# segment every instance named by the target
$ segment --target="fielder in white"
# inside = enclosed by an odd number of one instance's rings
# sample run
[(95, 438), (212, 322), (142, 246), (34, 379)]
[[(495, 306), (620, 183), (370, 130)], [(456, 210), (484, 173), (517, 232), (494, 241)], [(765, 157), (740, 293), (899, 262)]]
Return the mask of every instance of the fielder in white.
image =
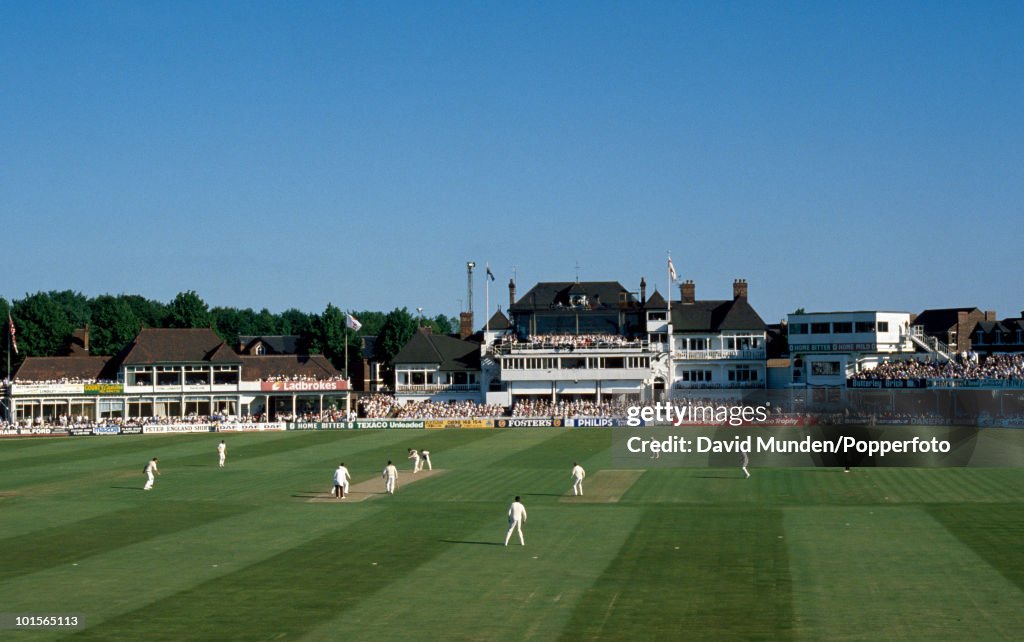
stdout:
[(155, 479), (154, 475), (160, 475), (157, 464), (158, 458), (154, 457), (145, 467), (144, 471), (147, 476), (147, 481), (144, 486), (144, 490), (150, 490), (153, 486)]
[(385, 488), (387, 493), (393, 495), (395, 491), (398, 474), (398, 470), (393, 464), (391, 460), (389, 460), (387, 465), (382, 473), (382, 478), (385, 479)]
[(504, 545), (507, 546), (512, 533), (517, 530), (521, 545), (525, 545), (522, 527), (527, 518), (527, 513), (525, 507), (521, 502), (520, 496), (516, 496), (508, 511), (509, 529), (505, 538)]
[(745, 451), (741, 451), (741, 468), (744, 474), (745, 474), (745, 478), (749, 478), (751, 476), (748, 470), (749, 462), (749, 454)]
[(414, 449), (409, 449), (409, 453), (407, 458), (413, 460), (413, 474), (421, 470), (420, 455), (418, 451)]
[(582, 484), (586, 474), (584, 469), (577, 463), (575, 461), (572, 471), (573, 486), (572, 487), (574, 496), (583, 496), (583, 489)]
[(340, 499), (347, 497), (349, 490), (350, 474), (343, 461), (333, 474), (333, 486), (334, 496)]
[(432, 464), (430, 458), (430, 452), (426, 450), (420, 450), (420, 455), (422, 459), (420, 466), (420, 470), (422, 470), (424, 463), (428, 470), (432, 470)]
[(225, 441), (221, 440), (217, 447), (217, 451), (219, 458), (219, 467), (224, 467), (226, 458), (226, 450), (227, 450)]

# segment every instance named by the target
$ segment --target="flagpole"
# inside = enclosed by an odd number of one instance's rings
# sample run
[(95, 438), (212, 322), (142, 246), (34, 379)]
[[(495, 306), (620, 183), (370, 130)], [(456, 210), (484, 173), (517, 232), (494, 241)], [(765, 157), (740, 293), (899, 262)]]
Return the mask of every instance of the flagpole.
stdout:
[(486, 264), (485, 289), (485, 333), (489, 332), (489, 285), (492, 275), (489, 267), (489, 263)]

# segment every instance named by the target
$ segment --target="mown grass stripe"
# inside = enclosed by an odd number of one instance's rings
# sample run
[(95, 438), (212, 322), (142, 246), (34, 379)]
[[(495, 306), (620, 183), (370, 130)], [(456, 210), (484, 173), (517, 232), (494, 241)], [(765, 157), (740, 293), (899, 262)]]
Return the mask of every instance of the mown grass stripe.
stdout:
[[(1024, 507), (1019, 503), (1012, 504), (988, 505), (959, 504), (931, 505), (925, 507), (932, 517), (944, 526), (946, 530), (1008, 580), (1024, 592), (1024, 559), (1020, 551), (1020, 543), (1024, 542)], [(1024, 627), (1024, 613), (1020, 623)]]
[(18, 576), (69, 563), (168, 533), (185, 530), (207, 522), (253, 510), (254, 507), (220, 503), (170, 501), (158, 501), (128, 509), (120, 510), (66, 524), (0, 540), (0, 550), (8, 552), (0, 557), (0, 581), (5, 581)]
[(410, 572), (447, 548), (446, 539), (459, 539), (479, 528), (480, 520), (490, 516), (481, 506), (467, 506), (453, 511), (446, 520), (438, 520), (431, 505), (409, 505), (379, 515), (377, 519), (357, 522), (343, 529), (309, 540), (256, 564), (157, 601), (87, 629), (73, 637), (80, 639), (146, 639), (155, 634), (163, 639), (190, 639), (196, 637), (196, 622), (213, 639), (283, 638), (298, 635), (316, 626), (325, 613), (335, 614), (357, 607), (360, 599), (405, 578)]
[(785, 508), (785, 540), (789, 549), (797, 633), (808, 639), (887, 640), (958, 639), (1020, 640), (1020, 626), (1024, 623), (1019, 606), (1024, 603), (1024, 594), (946, 530), (938, 526), (927, 510), (916, 505), (892, 506), (800, 507)]
[(793, 631), (788, 554), (782, 539), (782, 514), (779, 510), (673, 507), (650, 508), (603, 574), (579, 602), (562, 636), (562, 640), (597, 640), (660, 639), (791, 639)]

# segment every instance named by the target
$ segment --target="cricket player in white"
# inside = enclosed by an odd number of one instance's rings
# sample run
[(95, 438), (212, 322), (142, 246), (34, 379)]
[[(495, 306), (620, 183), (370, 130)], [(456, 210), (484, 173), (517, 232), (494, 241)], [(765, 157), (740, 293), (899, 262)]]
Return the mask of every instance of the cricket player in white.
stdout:
[(343, 461), (336, 470), (333, 477), (334, 491), (335, 496), (341, 499), (347, 497), (349, 490), (350, 474)]
[(145, 468), (145, 473), (147, 476), (147, 481), (144, 487), (144, 490), (150, 490), (153, 486), (155, 479), (154, 475), (160, 475), (157, 464), (158, 459), (155, 457), (149, 462), (148, 462)]
[(430, 460), (430, 455), (429, 451), (425, 450), (420, 450), (420, 455), (422, 459), (420, 466), (420, 470), (422, 470), (424, 463), (428, 470), (432, 470), (432, 464)]
[(420, 455), (417, 450), (413, 449), (409, 449), (409, 454), (407, 458), (413, 460), (413, 475), (421, 469), (420, 459)]
[(217, 451), (219, 458), (219, 467), (224, 467), (226, 458), (226, 445), (224, 440), (221, 440), (217, 447)]
[(508, 511), (509, 529), (505, 538), (504, 545), (507, 546), (513, 531), (517, 530), (521, 545), (525, 545), (522, 529), (522, 524), (527, 520), (527, 513), (525, 507), (521, 502), (520, 496), (516, 496)]
[(578, 463), (574, 462), (574, 466), (572, 470), (573, 486), (573, 492), (574, 496), (583, 496), (583, 490), (582, 486), (583, 480), (586, 474), (584, 469)]
[(398, 472), (397, 468), (393, 464), (390, 459), (382, 474), (382, 478), (385, 479), (386, 485), (386, 492), (392, 495), (394, 494), (397, 480)]
[(741, 451), (741, 468), (744, 474), (745, 474), (745, 478), (749, 478), (751, 476), (748, 470), (749, 462), (749, 454), (745, 451)]

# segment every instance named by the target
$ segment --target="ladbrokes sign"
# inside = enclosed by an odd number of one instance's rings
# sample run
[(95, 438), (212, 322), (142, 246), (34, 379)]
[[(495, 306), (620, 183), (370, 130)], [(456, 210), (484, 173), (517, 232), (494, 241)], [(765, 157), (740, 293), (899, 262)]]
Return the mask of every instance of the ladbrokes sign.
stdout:
[(282, 381), (278, 382), (261, 382), (260, 387), (262, 392), (317, 392), (348, 391), (348, 385), (346, 381)]

